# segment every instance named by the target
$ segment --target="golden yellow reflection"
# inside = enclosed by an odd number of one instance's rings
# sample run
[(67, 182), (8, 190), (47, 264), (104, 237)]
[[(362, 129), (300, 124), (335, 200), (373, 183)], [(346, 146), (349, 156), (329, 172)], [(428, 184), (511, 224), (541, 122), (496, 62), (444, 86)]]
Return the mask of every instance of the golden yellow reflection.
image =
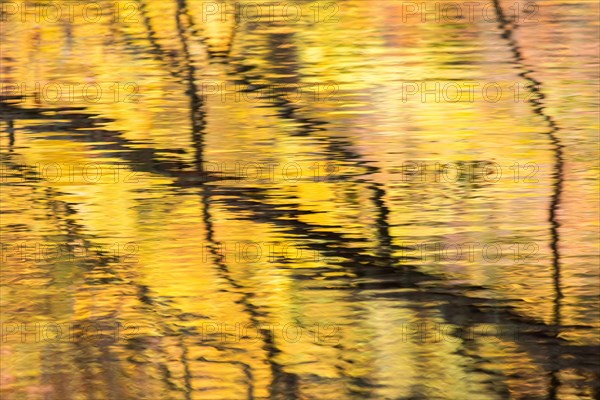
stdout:
[[(2, 238), (2, 386), (5, 399), (483, 399), (595, 399), (599, 347), (597, 100), (598, 3), (589, 1), (459, 3), (370, 0), (277, 2), (174, 0), (74, 2), (2, 2), (1, 94)], [(456, 19), (455, 7), (473, 12)]]

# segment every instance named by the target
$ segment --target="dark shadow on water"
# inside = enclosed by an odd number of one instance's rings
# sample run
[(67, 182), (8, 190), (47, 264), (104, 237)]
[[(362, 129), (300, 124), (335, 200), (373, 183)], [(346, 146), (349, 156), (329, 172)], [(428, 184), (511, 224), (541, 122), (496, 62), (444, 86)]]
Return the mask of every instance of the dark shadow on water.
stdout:
[[(551, 239), (550, 246), (552, 252), (553, 282), (555, 295), (554, 300), (554, 321), (555, 337), (559, 338), (561, 323), (561, 300), (563, 296), (561, 286), (561, 269), (559, 248), (560, 234), (559, 230), (560, 224), (557, 218), (557, 212), (560, 207), (560, 199), (564, 181), (563, 170), (564, 172), (563, 146), (558, 136), (559, 128), (553, 117), (545, 111), (544, 104), (545, 96), (542, 90), (542, 83), (533, 76), (535, 72), (526, 65), (521, 48), (515, 36), (515, 22), (509, 20), (505, 14), (499, 0), (493, 0), (494, 7), (498, 18), (501, 35), (507, 42), (513, 57), (513, 62), (522, 71), (518, 74), (528, 82), (528, 88), (533, 95), (528, 100), (534, 113), (543, 119), (548, 128), (544, 134), (548, 136), (549, 141), (552, 145), (554, 154), (553, 190), (549, 207), (549, 218)], [(558, 376), (560, 368), (553, 368), (551, 372), (549, 399), (556, 399), (560, 383)], [(557, 367), (560, 363), (555, 359), (561, 356), (560, 351), (552, 355)]]

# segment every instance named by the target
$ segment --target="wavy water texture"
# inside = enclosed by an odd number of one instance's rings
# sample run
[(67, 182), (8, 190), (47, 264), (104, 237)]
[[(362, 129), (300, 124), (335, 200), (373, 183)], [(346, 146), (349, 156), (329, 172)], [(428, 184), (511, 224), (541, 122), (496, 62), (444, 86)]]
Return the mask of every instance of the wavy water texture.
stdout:
[[(140, 0), (96, 3), (105, 12), (92, 20), (73, 5), (74, 17), (50, 21), (41, 2), (2, 3), (0, 125), (2, 268), (2, 399), (595, 399), (600, 391), (599, 335), (598, 44), (599, 3), (550, 0), (538, 3), (497, 0), (479, 5), (443, 1), (428, 3), (426, 14), (418, 10), (422, 3), (381, 0), (271, 2), (257, 18), (249, 1)], [(456, 3), (474, 13), (453, 18)], [(64, 10), (74, 3), (55, 1)]]

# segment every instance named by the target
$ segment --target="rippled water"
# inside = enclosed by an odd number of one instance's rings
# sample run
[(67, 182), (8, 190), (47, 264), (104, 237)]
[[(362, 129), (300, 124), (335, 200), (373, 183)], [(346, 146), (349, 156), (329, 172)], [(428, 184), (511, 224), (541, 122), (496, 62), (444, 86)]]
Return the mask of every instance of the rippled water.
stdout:
[(421, 4), (395, 1), (295, 2), (301, 18), (282, 13), (282, 4), (269, 6), (273, 13), (262, 19), (230, 2), (225, 14), (218, 4), (187, 0), (96, 2), (107, 14), (84, 18), (76, 6), (73, 20), (36, 19), (45, 7), (32, 2), (3, 3), (1, 132), (2, 190), (2, 399), (521, 399), (594, 399), (598, 394), (599, 349), (598, 262), (598, 3), (594, 1), (493, 2), (477, 5), (472, 18), (450, 19), (450, 2), (437, 2), (439, 20), (414, 10)]

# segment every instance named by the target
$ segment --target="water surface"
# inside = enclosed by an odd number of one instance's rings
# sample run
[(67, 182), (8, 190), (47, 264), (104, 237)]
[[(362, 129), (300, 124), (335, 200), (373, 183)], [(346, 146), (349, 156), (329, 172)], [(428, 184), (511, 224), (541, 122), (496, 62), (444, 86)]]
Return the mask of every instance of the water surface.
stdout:
[[(598, 3), (547, 0), (536, 5), (536, 16), (514, 15), (510, 1), (489, 2), (488, 17), (425, 19), (398, 1), (352, 0), (337, 3), (297, 2), (305, 13), (298, 20), (280, 17), (254, 19), (203, 13), (203, 2), (187, 0), (141, 1), (100, 3), (104, 9), (121, 10), (92, 23), (76, 13), (73, 21), (52, 22), (9, 14), (2, 24), (2, 137), (2, 386), (5, 399), (555, 399), (593, 399), (598, 393), (598, 203)], [(456, 87), (474, 89), (456, 100)], [(530, 3), (515, 3), (522, 12)]]

